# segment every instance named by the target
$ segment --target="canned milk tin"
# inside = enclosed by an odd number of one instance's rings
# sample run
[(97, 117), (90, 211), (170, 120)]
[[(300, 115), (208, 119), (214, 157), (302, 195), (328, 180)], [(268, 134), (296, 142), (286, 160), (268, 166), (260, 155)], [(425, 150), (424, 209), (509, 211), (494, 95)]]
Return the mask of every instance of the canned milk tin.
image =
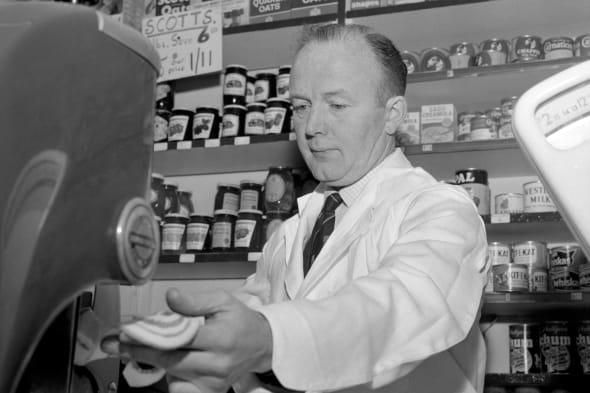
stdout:
[(543, 52), (542, 39), (538, 36), (526, 34), (528, 35), (523, 35), (513, 38), (512, 42), (511, 61), (514, 62), (523, 62), (543, 59)]
[(511, 263), (511, 264), (496, 265), (492, 267), (494, 279), (494, 292), (528, 292), (529, 288), (528, 266), (524, 265)]
[(563, 266), (573, 266), (571, 265), (580, 266), (583, 264), (587, 263), (587, 259), (582, 250), (580, 246), (571, 244), (567, 244), (560, 246), (552, 247), (549, 252), (550, 257), (549, 262), (549, 267), (551, 268)]
[(572, 341), (568, 322), (564, 321), (547, 321), (541, 326), (539, 339), (541, 350), (546, 368), (546, 372), (551, 373), (571, 373), (577, 369), (574, 356), (574, 349)]
[(577, 322), (575, 330), (575, 339), (578, 357), (580, 364), (582, 373), (586, 374), (590, 374), (590, 320), (584, 320)]
[(475, 56), (477, 51), (477, 47), (473, 43), (467, 42), (463, 42), (452, 45), (450, 48), (450, 52), (449, 59), (452, 70), (453, 69), (467, 68), (473, 65), (473, 60)]
[(456, 184), (464, 188), (468, 193), (477, 207), (479, 215), (488, 215), (490, 212), (490, 191), (488, 185), (487, 171), (479, 169), (469, 168), (467, 169), (457, 170), (455, 176)]
[(458, 124), (457, 141), (470, 141), (471, 125), (471, 119), (482, 114), (481, 112), (477, 112), (462, 112), (458, 114)]
[(492, 61), (491, 65), (504, 64), (508, 61), (508, 58), (510, 50), (510, 45), (509, 41), (504, 39), (493, 38), (483, 41), (481, 44), (481, 52), (488, 52), (490, 56)]
[(541, 353), (539, 343), (539, 326), (536, 324), (515, 324), (509, 326), (509, 340), (510, 374), (519, 374), (540, 373), (542, 369)]
[(579, 57), (584, 56), (590, 56), (590, 33), (586, 34), (584, 34), (577, 37), (575, 41), (575, 55)]
[(488, 257), (490, 261), (492, 266), (496, 265), (505, 264), (509, 264), (511, 261), (510, 247), (508, 244), (499, 242), (488, 242)]
[(475, 141), (480, 140), (484, 140), (497, 139), (497, 135), (496, 124), (491, 118), (486, 115), (479, 115), (472, 118), (470, 122), (470, 140)]
[(584, 263), (586, 264), (582, 264), (579, 268), (579, 278), (580, 290), (586, 292), (590, 291), (590, 264), (588, 263)]
[(529, 292), (548, 292), (548, 273), (546, 268), (540, 268), (532, 267), (529, 272)]
[(512, 262), (515, 263), (534, 267), (547, 268), (547, 248), (546, 243), (537, 241), (525, 241), (523, 242), (512, 244)]
[(524, 198), (524, 213), (550, 212), (556, 212), (557, 208), (549, 195), (541, 181), (537, 180), (523, 184)]
[(553, 37), (545, 40), (543, 44), (543, 48), (545, 59), (549, 60), (565, 58), (569, 58), (574, 56), (574, 40), (569, 37)]
[(503, 193), (495, 196), (495, 214), (500, 214), (523, 213), (523, 195), (519, 193)]

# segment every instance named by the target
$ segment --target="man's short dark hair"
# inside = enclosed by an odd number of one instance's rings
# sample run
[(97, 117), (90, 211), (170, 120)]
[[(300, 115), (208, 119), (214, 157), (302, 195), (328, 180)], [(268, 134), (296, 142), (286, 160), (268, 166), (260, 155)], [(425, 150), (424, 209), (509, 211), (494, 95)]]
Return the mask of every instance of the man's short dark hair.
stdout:
[(344, 25), (336, 24), (318, 24), (304, 26), (297, 47), (297, 53), (308, 44), (313, 43), (357, 40), (362, 39), (368, 44), (368, 48), (373, 52), (382, 70), (382, 76), (385, 83), (381, 84), (379, 95), (381, 100), (385, 102), (390, 96), (405, 95), (406, 85), (407, 70), (398, 50), (390, 39), (367, 26), (355, 24)]

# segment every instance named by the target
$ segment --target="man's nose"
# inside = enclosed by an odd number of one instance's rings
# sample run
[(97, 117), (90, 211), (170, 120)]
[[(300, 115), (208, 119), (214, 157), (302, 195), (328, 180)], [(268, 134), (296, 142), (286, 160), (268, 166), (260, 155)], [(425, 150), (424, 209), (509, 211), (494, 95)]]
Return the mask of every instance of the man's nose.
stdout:
[(306, 126), (306, 136), (312, 137), (318, 134), (325, 132), (325, 128), (323, 111), (321, 109), (312, 107), (310, 110), (309, 115)]

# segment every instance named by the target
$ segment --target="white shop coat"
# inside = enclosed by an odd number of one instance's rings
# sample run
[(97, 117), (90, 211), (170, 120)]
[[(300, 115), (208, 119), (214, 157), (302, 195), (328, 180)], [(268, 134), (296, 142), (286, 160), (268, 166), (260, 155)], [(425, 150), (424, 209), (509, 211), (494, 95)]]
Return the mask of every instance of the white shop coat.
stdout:
[[(363, 193), (348, 209), (325, 244), (305, 278), (302, 273), (302, 249), (323, 203), (323, 195), (316, 191), (298, 199), (300, 213), (286, 221), (266, 243), (256, 271), (235, 295), (268, 318), (273, 337), (272, 369), (281, 383), (288, 388), (311, 391), (344, 390), (359, 392), (380, 390), (390, 393), (473, 393), (482, 391), (485, 368), (485, 346), (477, 323), (481, 298), (488, 268), (485, 228), (472, 201), (460, 187), (440, 183), (420, 168), (413, 168), (398, 148), (371, 174), (372, 178)], [(240, 393), (259, 390), (256, 378), (252, 375), (244, 378), (233, 387)]]

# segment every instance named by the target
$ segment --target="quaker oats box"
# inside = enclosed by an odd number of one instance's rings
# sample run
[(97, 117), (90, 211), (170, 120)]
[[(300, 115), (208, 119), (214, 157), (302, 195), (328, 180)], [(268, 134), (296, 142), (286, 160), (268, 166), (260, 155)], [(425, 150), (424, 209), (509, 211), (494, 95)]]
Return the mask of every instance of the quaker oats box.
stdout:
[(382, 6), (381, 5), (381, 0), (351, 0), (350, 6), (350, 10), (355, 10), (373, 8)]
[(280, 20), (289, 19), (291, 16), (291, 0), (250, 0), (250, 24), (270, 22)]
[(202, 0), (144, 0), (145, 10), (145, 17), (149, 17), (158, 16), (174, 13), (189, 11), (191, 4), (200, 4)]
[(336, 14), (338, 6), (338, 0), (291, 0), (291, 18), (297, 18), (311, 16), (321, 15)]
[(439, 104), (435, 105), (422, 105), (421, 110), (421, 123), (420, 142), (423, 144), (447, 142), (452, 142), (455, 140), (456, 128), (456, 110), (454, 104)]
[(420, 144), (420, 121), (421, 115), (420, 111), (408, 111), (404, 120), (396, 132), (396, 143), (400, 146), (404, 146), (411, 145)]
[(250, 18), (249, 13), (250, 9), (248, 0), (222, 0), (223, 27), (225, 28), (244, 25), (249, 23)]

